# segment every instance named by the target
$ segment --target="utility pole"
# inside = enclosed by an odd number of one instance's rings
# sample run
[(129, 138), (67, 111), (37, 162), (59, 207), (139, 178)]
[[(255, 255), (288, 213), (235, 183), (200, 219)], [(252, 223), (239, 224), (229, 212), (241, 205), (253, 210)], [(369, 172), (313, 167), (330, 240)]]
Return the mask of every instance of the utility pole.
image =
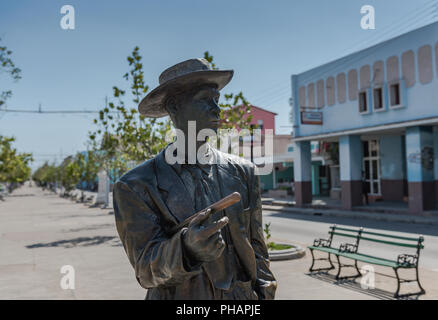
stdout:
[(250, 148), (251, 154), (250, 152), (251, 157), (250, 158), (251, 162), (255, 162), (253, 160), (253, 148), (254, 136), (253, 132), (254, 128), (254, 126), (252, 123), (250, 126), (250, 133), (251, 141)]

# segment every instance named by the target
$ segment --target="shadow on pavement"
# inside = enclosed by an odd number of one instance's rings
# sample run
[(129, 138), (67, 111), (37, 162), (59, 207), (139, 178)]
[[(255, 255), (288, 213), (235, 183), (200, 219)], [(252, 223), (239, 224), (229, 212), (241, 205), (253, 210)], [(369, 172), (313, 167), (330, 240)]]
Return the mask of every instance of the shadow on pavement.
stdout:
[(316, 211), (312, 214), (305, 213), (303, 214), (287, 212), (269, 212), (269, 216), (288, 219), (300, 220), (318, 222), (334, 224), (347, 226), (358, 227), (390, 231), (425, 235), (438, 236), (438, 229), (436, 225), (430, 225), (415, 223), (398, 222), (388, 221), (382, 221), (362, 218), (355, 218), (331, 216), (327, 216), (321, 211)]
[(98, 224), (100, 225), (89, 226), (81, 228), (76, 228), (65, 230), (62, 231), (64, 232), (76, 232), (85, 231), (102, 229), (111, 227), (115, 227), (115, 224)]
[[(318, 272), (316, 273), (306, 273), (306, 275), (312, 278), (324, 281), (331, 284), (347, 289), (351, 290), (368, 295), (381, 300), (397, 300), (394, 297), (394, 293), (386, 291), (376, 288), (372, 289), (368, 289), (362, 288), (360, 283), (359, 283), (354, 280), (336, 280), (335, 275), (332, 275), (326, 272)], [(411, 297), (400, 299), (399, 300), (418, 300), (418, 296), (411, 296)]]
[(38, 243), (26, 246), (26, 248), (31, 249), (46, 247), (57, 247), (72, 248), (78, 246), (90, 246), (99, 245), (104, 243), (108, 243), (112, 246), (121, 246), (120, 240), (114, 236), (97, 236), (93, 237), (80, 237), (72, 239), (66, 240), (62, 240), (46, 243)]

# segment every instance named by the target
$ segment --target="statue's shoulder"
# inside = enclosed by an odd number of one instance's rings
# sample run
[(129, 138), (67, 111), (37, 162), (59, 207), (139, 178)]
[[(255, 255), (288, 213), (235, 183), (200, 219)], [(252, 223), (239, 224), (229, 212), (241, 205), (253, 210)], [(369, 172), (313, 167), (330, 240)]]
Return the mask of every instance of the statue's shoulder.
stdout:
[(215, 150), (217, 156), (218, 164), (222, 167), (226, 168), (230, 170), (238, 170), (242, 174), (249, 176), (254, 174), (255, 166), (252, 162), (236, 155), (231, 154), (222, 152), (216, 149)]
[(142, 163), (130, 170), (123, 174), (118, 181), (118, 183), (122, 183), (126, 184), (131, 187), (135, 185), (147, 185), (154, 184), (154, 181), (156, 181), (155, 172), (154, 166), (155, 158), (152, 158)]

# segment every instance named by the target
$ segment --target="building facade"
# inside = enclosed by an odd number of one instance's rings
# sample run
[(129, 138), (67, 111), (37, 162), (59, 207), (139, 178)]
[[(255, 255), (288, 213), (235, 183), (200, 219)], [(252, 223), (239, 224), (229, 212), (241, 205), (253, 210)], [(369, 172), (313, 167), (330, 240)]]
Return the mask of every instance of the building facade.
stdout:
[(438, 23), (434, 23), (300, 74), (291, 77), (292, 90), (291, 103), (292, 109), (294, 156), (295, 194), (297, 205), (303, 205), (312, 201), (311, 164), (311, 141), (329, 142), (338, 145), (338, 162), (332, 165), (338, 167), (342, 206), (347, 209), (363, 204), (363, 192), (377, 200), (391, 202), (407, 202), (411, 214), (420, 214), (425, 211), (437, 209), (438, 200)]
[[(263, 191), (279, 189), (287, 190), (289, 194), (293, 194), (294, 184), (293, 156), (292, 135), (282, 134), (275, 134), (275, 117), (277, 114), (268, 110), (255, 106), (251, 106), (251, 119), (250, 124), (255, 125), (261, 129), (261, 141), (254, 141), (255, 145), (259, 143), (262, 147), (262, 154), (256, 155), (253, 160), (256, 164), (261, 163), (265, 164), (268, 161), (272, 161), (272, 172), (266, 175), (260, 175), (260, 182)], [(312, 194), (317, 196), (325, 194), (327, 188), (323, 187), (327, 184), (325, 178), (324, 171), (322, 167), (325, 163), (325, 158), (320, 154), (318, 142), (312, 142), (311, 146), (312, 150)], [(272, 130), (273, 134), (273, 144), (272, 157), (265, 157), (263, 150), (265, 130)]]

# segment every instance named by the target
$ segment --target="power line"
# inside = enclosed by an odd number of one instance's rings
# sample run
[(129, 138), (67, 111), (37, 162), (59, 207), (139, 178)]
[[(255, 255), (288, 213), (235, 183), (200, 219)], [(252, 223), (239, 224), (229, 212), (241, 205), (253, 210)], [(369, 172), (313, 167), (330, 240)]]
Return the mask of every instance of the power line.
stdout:
[[(39, 109), (41, 110), (34, 110), (14, 109), (0, 109), (0, 112), (4, 112), (23, 113), (30, 113), (51, 114), (85, 114), (98, 113), (101, 111), (99, 110), (54, 110), (46, 111)], [(118, 113), (116, 112), (109, 112), (112, 113)]]

